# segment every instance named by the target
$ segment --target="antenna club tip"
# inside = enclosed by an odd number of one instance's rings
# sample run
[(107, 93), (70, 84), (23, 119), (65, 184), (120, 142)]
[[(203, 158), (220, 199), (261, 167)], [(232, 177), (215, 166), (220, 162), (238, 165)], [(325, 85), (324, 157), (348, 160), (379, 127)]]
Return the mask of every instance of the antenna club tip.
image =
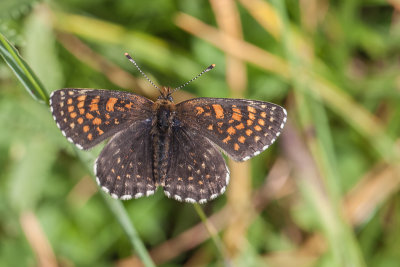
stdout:
[(206, 72), (210, 71), (212, 69), (216, 66), (215, 64), (211, 64), (205, 71)]
[(127, 53), (124, 53), (124, 54), (127, 58), (131, 58), (129, 54), (130, 53), (125, 52)]

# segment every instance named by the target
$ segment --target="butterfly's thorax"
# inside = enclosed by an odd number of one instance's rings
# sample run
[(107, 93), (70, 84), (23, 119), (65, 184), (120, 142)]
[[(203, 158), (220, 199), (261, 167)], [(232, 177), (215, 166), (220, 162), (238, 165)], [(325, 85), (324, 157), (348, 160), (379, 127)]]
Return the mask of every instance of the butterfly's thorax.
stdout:
[(158, 99), (153, 105), (153, 114), (152, 123), (151, 136), (153, 147), (153, 175), (157, 185), (165, 186), (164, 185), (167, 172), (168, 162), (168, 154), (170, 151), (170, 145), (172, 133), (172, 127), (174, 123), (175, 115), (175, 104), (169, 100), (163, 99)]

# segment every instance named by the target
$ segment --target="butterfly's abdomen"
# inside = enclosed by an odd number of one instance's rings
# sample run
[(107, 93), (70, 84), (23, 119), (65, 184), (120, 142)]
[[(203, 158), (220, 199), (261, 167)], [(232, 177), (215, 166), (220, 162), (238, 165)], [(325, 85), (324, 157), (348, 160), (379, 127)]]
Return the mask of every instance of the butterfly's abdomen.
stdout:
[(153, 144), (153, 174), (155, 181), (156, 185), (163, 186), (165, 183), (166, 174), (168, 170), (169, 154), (171, 138), (172, 134), (172, 128), (175, 117), (175, 105), (168, 101), (163, 100), (157, 101), (154, 105), (154, 115), (152, 124), (151, 137)]

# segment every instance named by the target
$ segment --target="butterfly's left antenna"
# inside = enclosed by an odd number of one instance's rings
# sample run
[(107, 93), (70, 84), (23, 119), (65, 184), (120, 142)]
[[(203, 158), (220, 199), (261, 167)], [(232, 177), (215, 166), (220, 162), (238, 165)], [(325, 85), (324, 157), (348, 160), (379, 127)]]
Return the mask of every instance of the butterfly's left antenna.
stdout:
[(140, 68), (137, 64), (135, 60), (127, 53), (123, 54), (130, 60), (128, 61), (131, 61), (139, 71), (149, 82), (151, 84), (161, 92), (160, 88), (155, 85), (153, 81), (151, 81), (148, 77)]
[(215, 67), (215, 64), (212, 64), (195, 77), (187, 82), (176, 88), (171, 92), (174, 92), (182, 88), (195, 80), (205, 73), (211, 70)]

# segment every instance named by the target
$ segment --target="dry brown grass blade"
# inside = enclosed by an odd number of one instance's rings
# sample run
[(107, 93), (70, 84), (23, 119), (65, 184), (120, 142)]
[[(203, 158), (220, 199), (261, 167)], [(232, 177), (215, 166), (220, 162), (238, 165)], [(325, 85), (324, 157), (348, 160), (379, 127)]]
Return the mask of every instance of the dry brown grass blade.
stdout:
[(37, 260), (37, 265), (43, 267), (53, 267), (58, 266), (57, 261), (51, 246), (42, 228), (38, 219), (34, 213), (30, 211), (24, 211), (20, 216), (20, 224), (31, 247), (36, 256)]
[(94, 195), (98, 192), (98, 188), (94, 181), (89, 175), (84, 175), (79, 181), (72, 189), (69, 193), (67, 197), (67, 201), (73, 205), (76, 206), (81, 206), (85, 205), (88, 200)]
[[(245, 216), (250, 216), (249, 220), (252, 221), (257, 214), (263, 210), (272, 199), (282, 198), (294, 192), (294, 186), (291, 180), (289, 179), (290, 167), (283, 159), (278, 159), (272, 167), (269, 173), (265, 183), (254, 195), (252, 200), (253, 206), (251, 210), (255, 210), (257, 211)], [(189, 250), (194, 248), (210, 238), (210, 236), (203, 223), (199, 223), (186, 231), (154, 248), (149, 252), (156, 264), (161, 264), (170, 260)], [(242, 214), (235, 214), (229, 206), (225, 206), (225, 207), (208, 218), (209, 223), (213, 225), (217, 231), (221, 231), (223, 229), (229, 224), (234, 222), (244, 215)], [(118, 267), (137, 266), (138, 260), (136, 257), (130, 257), (119, 261), (117, 263)]]
[(400, 0), (389, 0), (388, 2), (398, 11), (400, 11)]
[(259, 0), (238, 0), (247, 10), (258, 23), (263, 27), (273, 36), (277, 39), (280, 39), (282, 28), (282, 22), (280, 18), (276, 12), (274, 7), (269, 4), (268, 2)]
[(399, 169), (394, 166), (384, 164), (380, 164), (375, 167), (361, 179), (359, 183), (347, 194), (344, 203), (344, 207), (346, 216), (351, 223), (355, 226), (359, 225), (368, 220), (379, 206), (399, 190), (400, 186), (400, 179), (398, 173)]
[[(142, 94), (146, 96), (155, 98), (158, 93), (154, 88), (149, 85), (145, 84), (141, 84), (136, 78), (129, 73), (125, 71), (115, 64), (95, 52), (88, 46), (76, 37), (70, 34), (58, 32), (57, 37), (58, 41), (72, 54), (78, 59), (86, 64), (95, 70), (103, 74), (113, 83), (123, 88), (132, 88), (131, 90), (136, 93)], [(149, 87), (142, 90), (143, 85)]]
[[(154, 248), (149, 252), (154, 262), (158, 265), (168, 261), (178, 256), (182, 253), (186, 251), (190, 250), (194, 248), (209, 238), (211, 238), (206, 228), (202, 222), (187, 230), (180, 234), (176, 237), (169, 240)], [(232, 219), (231, 210), (227, 207), (208, 218), (208, 220), (219, 231), (229, 223)], [(132, 265), (138, 262), (138, 259), (135, 257), (131, 257), (123, 260), (120, 260), (117, 264), (117, 266), (122, 267), (135, 266), (137, 265)]]
[(267, 255), (269, 256), (264, 257), (265, 263), (266, 261), (266, 266), (273, 267), (294, 267), (292, 266), (301, 267), (305, 267), (314, 266), (317, 260), (316, 256), (301, 255), (293, 251), (280, 251), (278, 252), (274, 252)]
[[(226, 53), (245, 61), (256, 65), (266, 70), (284, 77), (289, 78), (289, 70), (286, 62), (280, 58), (264, 50), (246, 42), (237, 39), (212, 27), (205, 24), (199, 20), (193, 17), (183, 13), (179, 13), (174, 20), (177, 26), (197, 37), (207, 41), (222, 50)], [(230, 45), (225, 47), (224, 45), (227, 41)]]
[[(247, 213), (251, 204), (251, 184), (250, 167), (249, 162), (239, 163), (229, 160), (231, 175), (230, 189), (227, 193), (228, 203), (235, 212), (239, 214)], [(242, 29), (241, 25), (240, 16), (234, 1), (228, 0), (210, 0), (211, 5), (218, 25), (222, 32), (237, 39), (243, 39)], [(231, 96), (242, 98), (247, 86), (247, 77), (246, 66), (241, 59), (227, 53), (226, 58), (226, 80), (231, 92)], [(229, 225), (224, 235), (224, 240), (229, 253), (232, 256), (242, 251), (246, 243), (247, 243), (242, 236), (246, 236), (247, 229), (250, 222), (247, 216), (243, 216), (235, 222)], [(226, 42), (223, 45), (228, 48), (232, 43)]]

